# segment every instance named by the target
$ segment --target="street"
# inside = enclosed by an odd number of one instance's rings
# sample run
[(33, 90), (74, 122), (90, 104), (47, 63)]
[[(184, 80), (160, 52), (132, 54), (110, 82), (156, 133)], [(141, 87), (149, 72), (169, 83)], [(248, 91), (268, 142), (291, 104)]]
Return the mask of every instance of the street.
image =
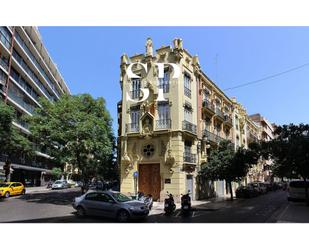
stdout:
[[(155, 206), (148, 217), (144, 220), (133, 222), (162, 223), (239, 223), (292, 222), (295, 215), (291, 215), (289, 209), (296, 207), (299, 205), (304, 209), (303, 213), (308, 213), (308, 208), (302, 204), (288, 203), (285, 191), (275, 191), (250, 199), (237, 199), (233, 201), (228, 200), (222, 201), (212, 201), (203, 203), (195, 206), (191, 214), (184, 218), (178, 208), (172, 216), (166, 216), (163, 212), (162, 203)], [(68, 189), (64, 190), (46, 190), (38, 192), (31, 192), (23, 196), (18, 196), (0, 200), (0, 222), (29, 222), (34, 223), (41, 222), (66, 223), (70, 222), (85, 223), (104, 223), (117, 222), (114, 220), (97, 217), (91, 217), (79, 218), (74, 215), (75, 211), (71, 205), (73, 198), (80, 195), (80, 189)], [(307, 219), (300, 218), (295, 222), (309, 222)]]

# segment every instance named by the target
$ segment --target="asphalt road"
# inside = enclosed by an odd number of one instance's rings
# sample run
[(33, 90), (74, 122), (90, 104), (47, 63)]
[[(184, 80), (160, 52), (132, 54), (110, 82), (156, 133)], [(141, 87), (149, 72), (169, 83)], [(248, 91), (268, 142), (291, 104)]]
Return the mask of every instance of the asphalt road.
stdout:
[[(277, 191), (265, 194), (255, 198), (250, 199), (229, 201), (213, 202), (198, 206), (193, 211), (189, 216), (183, 217), (178, 209), (173, 215), (167, 216), (161, 213), (152, 214), (144, 220), (134, 222), (163, 223), (253, 223), (276, 222), (279, 215), (286, 208), (288, 203), (285, 191)], [(65, 223), (71, 222), (82, 223), (107, 223), (116, 222), (113, 220), (96, 217), (77, 218), (74, 214), (75, 212), (71, 205), (73, 198), (80, 195), (79, 189), (68, 189), (66, 190), (48, 190), (38, 193), (31, 193), (21, 196), (11, 197), (7, 199), (0, 199), (0, 222), (19, 222), (36, 223), (40, 222)]]

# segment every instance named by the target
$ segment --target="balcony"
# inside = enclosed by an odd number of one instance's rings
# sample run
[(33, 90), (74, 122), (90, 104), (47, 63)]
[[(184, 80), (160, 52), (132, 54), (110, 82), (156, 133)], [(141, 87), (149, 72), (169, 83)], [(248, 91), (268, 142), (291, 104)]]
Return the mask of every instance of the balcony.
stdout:
[(215, 113), (215, 109), (213, 104), (208, 100), (204, 99), (206, 100), (203, 100), (202, 106), (204, 109), (205, 110), (209, 112), (209, 113), (213, 115)]
[(214, 143), (218, 143), (223, 140), (225, 139), (221, 137), (220, 136), (213, 133), (207, 130), (204, 130), (204, 135), (207, 139), (209, 141)]
[(184, 120), (182, 125), (182, 129), (185, 131), (187, 131), (191, 133), (196, 135), (197, 133), (197, 126), (185, 120)]
[(35, 107), (25, 102), (24, 98), (18, 93), (16, 93), (9, 88), (8, 95), (9, 99), (10, 98), (20, 106), (30, 113), (31, 115), (34, 112), (35, 108)]
[(162, 129), (170, 129), (171, 127), (171, 119), (164, 119), (160, 120), (156, 120), (156, 128), (157, 130)]
[(129, 133), (135, 133), (139, 132), (139, 124), (137, 123), (128, 123), (126, 126), (126, 132)]
[(8, 70), (8, 60), (4, 60), (6, 59), (3, 57), (1, 58), (0, 59), (0, 64), (7, 72)]
[(6, 74), (4, 72), (3, 73), (1, 69), (0, 72), (0, 84), (4, 86), (6, 84), (7, 78)]
[(4, 32), (7, 33), (5, 30), (2, 29), (6, 29), (2, 27), (1, 26), (0, 33), (0, 39), (3, 45), (9, 50), (10, 50), (11, 46), (11, 41), (7, 39), (7, 38), (4, 33)]
[(184, 88), (184, 95), (190, 98), (191, 98), (191, 90), (189, 88), (185, 87)]
[(249, 135), (247, 139), (248, 139), (249, 143), (253, 142), (257, 142), (258, 138), (254, 135), (255, 134), (249, 133)]
[(231, 119), (228, 115), (224, 115), (224, 124), (231, 127), (233, 126), (233, 124), (232, 117)]
[(215, 113), (217, 118), (222, 120), (223, 122), (224, 120), (224, 115), (222, 111), (221, 112), (220, 108), (215, 108)]
[(196, 162), (196, 154), (193, 154), (189, 152), (184, 152), (184, 154), (183, 159), (184, 163), (190, 163), (195, 164)]

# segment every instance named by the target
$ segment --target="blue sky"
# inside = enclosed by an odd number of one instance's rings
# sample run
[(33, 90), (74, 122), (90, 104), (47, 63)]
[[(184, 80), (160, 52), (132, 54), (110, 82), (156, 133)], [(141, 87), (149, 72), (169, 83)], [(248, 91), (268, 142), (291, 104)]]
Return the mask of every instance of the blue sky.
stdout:
[[(309, 28), (303, 27), (39, 27), (45, 45), (54, 61), (57, 65), (73, 94), (84, 93), (89, 93), (95, 97), (104, 97), (114, 121), (113, 125), (115, 132), (117, 128), (117, 103), (120, 99), (121, 91), (119, 82), (120, 68), (120, 56), (124, 53), (131, 55), (145, 52), (146, 37), (152, 37), (155, 49), (165, 45), (172, 45), (172, 40), (176, 37), (182, 38), (184, 47), (193, 55), (198, 54), (203, 71), (222, 89), (262, 78), (309, 62)], [(229, 97), (236, 97), (238, 101), (244, 105), (248, 113), (251, 114), (259, 112), (269, 120), (278, 124), (292, 123), (309, 123), (309, 66), (259, 83), (225, 92)]]

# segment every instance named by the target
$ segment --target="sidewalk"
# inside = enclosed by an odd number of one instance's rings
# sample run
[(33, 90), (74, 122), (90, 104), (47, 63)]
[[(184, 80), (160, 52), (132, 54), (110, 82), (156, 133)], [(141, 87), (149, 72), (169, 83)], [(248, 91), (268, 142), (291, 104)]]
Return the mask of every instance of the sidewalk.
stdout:
[(287, 206), (281, 213), (277, 218), (277, 223), (308, 223), (309, 221), (309, 206), (308, 206), (303, 202), (290, 202)]
[(40, 186), (36, 187), (26, 187), (26, 193), (36, 193), (49, 191), (51, 189), (49, 189), (45, 186)]
[[(233, 202), (229, 202), (229, 198), (210, 198), (212, 199), (191, 201), (192, 209), (197, 210), (214, 209), (218, 209), (223, 208), (229, 206), (229, 203), (232, 203), (239, 201), (235, 199)], [(150, 215), (154, 215), (164, 213), (164, 202), (155, 202), (154, 201), (153, 206), (150, 212)], [(181, 203), (176, 203), (176, 209), (180, 209), (181, 207)]]

